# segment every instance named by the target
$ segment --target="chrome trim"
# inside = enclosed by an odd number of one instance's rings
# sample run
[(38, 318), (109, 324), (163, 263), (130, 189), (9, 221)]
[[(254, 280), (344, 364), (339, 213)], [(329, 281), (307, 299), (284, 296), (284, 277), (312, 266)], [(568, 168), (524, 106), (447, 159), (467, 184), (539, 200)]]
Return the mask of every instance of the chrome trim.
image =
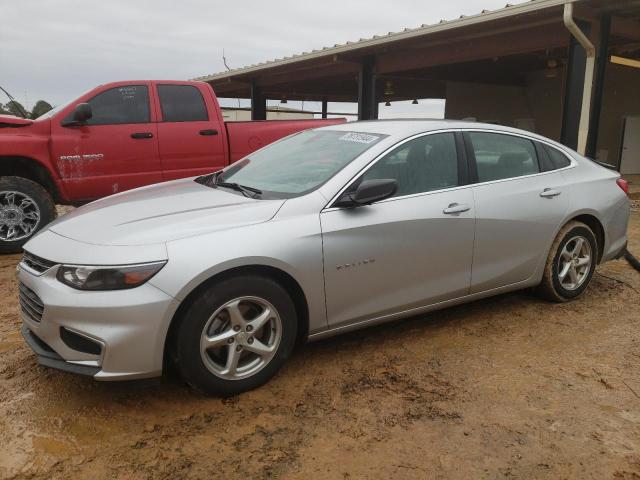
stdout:
[(37, 294), (22, 282), (19, 282), (19, 303), (21, 308), (21, 312), (29, 319), (34, 322), (40, 323), (44, 313), (45, 305)]
[(348, 209), (353, 207), (331, 207), (332, 204), (358, 179), (379, 161), (392, 151), (404, 144), (417, 138), (429, 135), (441, 133), (470, 132), (479, 132), (509, 135), (524, 138), (528, 140), (545, 144), (566, 156), (570, 161), (570, 165), (562, 168), (533, 174), (494, 180), (483, 182), (470, 183), (465, 185), (434, 190), (389, 198), (373, 203), (378, 204), (408, 198), (438, 193), (508, 181), (519, 179), (529, 178), (575, 168), (578, 164), (576, 160), (565, 152), (553, 144), (547, 141), (523, 134), (483, 128), (453, 128), (449, 129), (442, 129), (419, 133), (406, 138), (395, 144), (384, 151), (372, 160), (352, 177), (325, 206), (320, 213)]
[[(67, 362), (82, 365), (89, 365), (98, 366), (98, 367), (102, 365), (102, 360), (105, 354), (106, 344), (103, 340), (80, 331), (70, 327), (66, 325), (61, 326), (71, 332), (86, 339), (99, 344), (101, 347), (101, 351), (100, 355), (94, 355), (98, 359), (94, 360), (89, 360), (75, 361), (67, 360)], [(91, 355), (93, 354), (82, 352), (87, 355)]]
[[(37, 276), (42, 275), (58, 264), (53, 261), (45, 259), (41, 257), (35, 255), (25, 250), (22, 258), (19, 265), (32, 275)], [(36, 266), (45, 267), (41, 270), (35, 269), (29, 263), (35, 264)]]

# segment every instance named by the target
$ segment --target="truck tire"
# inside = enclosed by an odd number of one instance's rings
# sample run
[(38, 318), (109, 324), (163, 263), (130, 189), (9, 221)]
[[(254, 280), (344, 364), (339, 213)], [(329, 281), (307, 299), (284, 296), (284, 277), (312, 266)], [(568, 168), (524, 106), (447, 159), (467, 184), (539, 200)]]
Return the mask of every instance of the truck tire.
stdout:
[(40, 229), (55, 219), (56, 215), (55, 205), (51, 196), (41, 185), (28, 179), (14, 176), (0, 177), (0, 253), (18, 253), (22, 250), (22, 246)]

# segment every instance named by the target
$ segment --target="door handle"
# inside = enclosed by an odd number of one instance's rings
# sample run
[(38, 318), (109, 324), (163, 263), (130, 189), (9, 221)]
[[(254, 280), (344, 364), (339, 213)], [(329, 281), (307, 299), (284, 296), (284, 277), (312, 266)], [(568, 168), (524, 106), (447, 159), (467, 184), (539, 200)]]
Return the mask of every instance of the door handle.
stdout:
[(444, 215), (445, 214), (455, 214), (464, 212), (469, 211), (471, 207), (470, 206), (465, 204), (451, 203), (448, 207), (443, 210)]
[(199, 134), (205, 136), (213, 136), (218, 134), (218, 131), (215, 129), (205, 129), (199, 131)]
[(549, 188), (545, 188), (539, 195), (544, 198), (552, 198), (561, 194), (561, 191), (556, 189)]
[(134, 139), (146, 139), (151, 138), (153, 137), (153, 133), (149, 132), (136, 132), (138, 133), (133, 133), (129, 136)]

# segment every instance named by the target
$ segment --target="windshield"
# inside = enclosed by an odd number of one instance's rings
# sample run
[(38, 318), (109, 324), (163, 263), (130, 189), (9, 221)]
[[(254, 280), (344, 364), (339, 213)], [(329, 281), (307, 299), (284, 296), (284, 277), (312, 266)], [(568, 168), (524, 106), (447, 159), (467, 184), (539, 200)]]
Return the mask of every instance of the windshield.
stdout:
[(259, 190), (264, 198), (288, 198), (304, 194), (320, 186), (357, 157), (382, 139), (386, 135), (326, 130), (308, 130), (289, 137), (266, 147), (254, 153), (224, 170), (216, 177), (216, 184), (236, 184), (241, 186)]

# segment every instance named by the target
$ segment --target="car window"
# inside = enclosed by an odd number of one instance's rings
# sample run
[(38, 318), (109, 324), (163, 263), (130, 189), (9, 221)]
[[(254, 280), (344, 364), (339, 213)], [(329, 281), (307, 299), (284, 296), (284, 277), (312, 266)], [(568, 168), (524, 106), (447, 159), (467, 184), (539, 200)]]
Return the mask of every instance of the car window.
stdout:
[(554, 148), (547, 145), (542, 145), (545, 152), (548, 158), (550, 163), (551, 169), (557, 169), (564, 168), (570, 165), (571, 163), (568, 157), (564, 154), (558, 150)]
[(426, 135), (407, 142), (397, 148), (379, 160), (361, 177), (361, 181), (376, 179), (396, 179), (398, 186), (395, 196), (401, 196), (432, 191), (451, 187), (458, 186), (458, 175), (457, 156), (454, 133), (440, 133)]
[(204, 100), (200, 92), (196, 87), (189, 85), (158, 85), (157, 88), (160, 101), (163, 119), (166, 122), (208, 121), (208, 116)]
[(96, 95), (87, 102), (91, 105), (92, 113), (92, 118), (87, 121), (88, 125), (128, 124), (135, 123), (146, 123), (150, 122), (149, 98), (147, 86), (141, 85), (130, 85), (128, 86), (121, 86), (112, 88)]
[(479, 182), (483, 182), (516, 177), (537, 173), (540, 171), (535, 148), (533, 142), (524, 138), (503, 134), (480, 132), (468, 132), (475, 155)]

